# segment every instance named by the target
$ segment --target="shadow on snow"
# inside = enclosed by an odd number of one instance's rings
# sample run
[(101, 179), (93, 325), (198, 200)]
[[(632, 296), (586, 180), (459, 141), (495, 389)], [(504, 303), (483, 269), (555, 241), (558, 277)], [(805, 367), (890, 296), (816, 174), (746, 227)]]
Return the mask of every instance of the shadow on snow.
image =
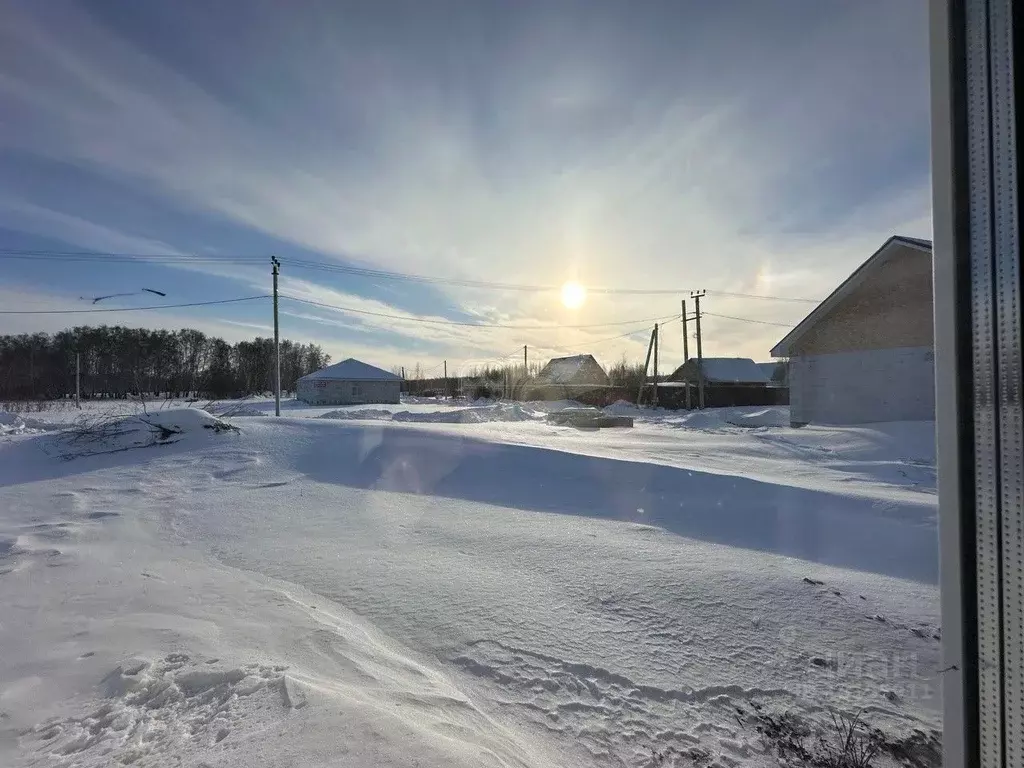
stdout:
[(938, 565), (934, 506), (886, 503), (828, 492), (808, 490), (738, 477), (637, 462), (585, 456), (550, 449), (493, 443), (422, 430), (345, 424), (331, 430), (329, 439), (315, 440), (296, 468), (317, 481), (358, 488), (437, 496), (515, 508), (649, 524), (686, 537), (930, 583), (937, 581)]

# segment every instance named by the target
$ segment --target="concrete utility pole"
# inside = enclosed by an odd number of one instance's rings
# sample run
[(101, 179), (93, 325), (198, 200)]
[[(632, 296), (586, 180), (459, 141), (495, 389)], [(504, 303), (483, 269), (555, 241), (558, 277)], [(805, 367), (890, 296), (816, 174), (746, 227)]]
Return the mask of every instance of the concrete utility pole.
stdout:
[(658, 361), (659, 339), (659, 327), (657, 322), (654, 327), (654, 340), (653, 363), (653, 379), (654, 383), (652, 396), (654, 405), (658, 406)]
[(701, 312), (700, 309), (700, 299), (707, 293), (705, 291), (691, 293), (691, 297), (695, 299), (695, 312), (697, 355), (698, 391), (698, 407), (702, 410), (705, 406), (705, 387), (702, 360)]
[(80, 353), (76, 352), (76, 396), (75, 400), (77, 408), (80, 410)]
[(273, 311), (274, 333), (275, 355), (275, 415), (280, 417), (280, 397), (281, 393), (280, 374), (280, 354), (279, 331), (278, 304), (278, 279), (280, 264), (276, 257), (271, 256), (273, 284)]

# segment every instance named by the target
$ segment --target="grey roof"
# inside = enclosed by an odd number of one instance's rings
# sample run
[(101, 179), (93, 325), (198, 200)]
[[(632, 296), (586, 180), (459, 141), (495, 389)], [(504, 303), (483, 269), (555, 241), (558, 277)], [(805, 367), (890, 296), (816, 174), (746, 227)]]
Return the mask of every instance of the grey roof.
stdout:
[(789, 357), (791, 347), (802, 339), (810, 329), (826, 316), (842, 301), (861, 285), (870, 273), (879, 268), (903, 248), (908, 248), (931, 253), (932, 243), (927, 240), (898, 235), (894, 235), (890, 238), (791, 331), (769, 351), (772, 357)]
[[(770, 379), (757, 363), (748, 358), (706, 358), (702, 359), (703, 378), (707, 383), (758, 384), (767, 384)], [(670, 375), (670, 381), (697, 383), (697, 358), (690, 358)]]
[(319, 379), (340, 380), (401, 380), (400, 376), (352, 358), (350, 358), (329, 366), (300, 378), (299, 381)]
[(705, 381), (723, 383), (766, 383), (770, 377), (752, 360), (748, 358), (703, 358), (702, 365)]

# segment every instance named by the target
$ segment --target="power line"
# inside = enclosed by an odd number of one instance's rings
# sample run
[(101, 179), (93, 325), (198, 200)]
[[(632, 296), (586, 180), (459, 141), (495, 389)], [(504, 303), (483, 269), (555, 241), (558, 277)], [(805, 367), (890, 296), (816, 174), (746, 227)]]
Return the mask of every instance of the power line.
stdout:
[(177, 264), (184, 263), (249, 263), (260, 265), (264, 263), (268, 257), (262, 256), (232, 255), (230, 254), (218, 255), (122, 253), (95, 253), (68, 251), (64, 252), (46, 251), (35, 251), (15, 249), (0, 249), (0, 258), (40, 261), (122, 263), (132, 262)]
[[(50, 251), (17, 249), (0, 249), (0, 258), (10, 258), (36, 260), (52, 260), (65, 262), (92, 261), (111, 263), (137, 262), (173, 265), (204, 264), (215, 263), (260, 265), (270, 256), (266, 255), (223, 254), (219, 255), (177, 254), (141, 254), (105, 252)], [(290, 268), (305, 269), (376, 279), (394, 280), (424, 284), (480, 289), (539, 293), (560, 291), (563, 286), (555, 285), (510, 283), (414, 274), (303, 259), (285, 259), (284, 263)], [(600, 295), (676, 295), (690, 292), (683, 288), (625, 288), (593, 286), (585, 288), (588, 293)], [(712, 290), (709, 294), (727, 297), (818, 304), (819, 300), (812, 299)]]
[(706, 316), (745, 322), (765, 325), (792, 328), (794, 324), (788, 323), (782, 323), (755, 319), (740, 317), (718, 314), (705, 311), (702, 313)]
[(522, 350), (522, 346), (517, 346), (515, 350), (499, 357), (494, 358), (494, 360), (498, 361), (506, 359), (521, 354)]
[(77, 314), (123, 312), (193, 307), (227, 304), (250, 301), (260, 299), (272, 298), (268, 293), (254, 296), (199, 302), (157, 305), (137, 307), (105, 308), (75, 309), (47, 310), (0, 310), (0, 314), (23, 314), (27, 315), (44, 314)]
[(819, 304), (821, 300), (792, 297), (783, 297), (770, 295), (754, 294), (713, 290), (708, 290), (707, 293), (711, 295), (762, 300), (768, 300), (803, 303)]
[[(581, 344), (574, 344), (572, 348), (593, 346), (635, 335), (638, 333), (650, 331), (650, 325), (644, 325), (622, 334), (602, 339), (580, 343)], [(669, 319), (659, 324), (663, 327), (673, 322), (680, 322), (679, 316), (673, 316)], [(570, 349), (567, 347), (555, 347), (555, 349)]]
[(471, 322), (406, 316), (359, 309), (294, 297), (284, 294), (280, 294), (280, 298), (314, 306), (340, 311), (404, 321), (438, 325), (513, 330), (531, 330), (535, 331), (596, 328), (647, 322), (658, 322), (676, 315), (670, 315), (650, 318), (581, 325), (545, 325), (541, 326), (513, 325)]

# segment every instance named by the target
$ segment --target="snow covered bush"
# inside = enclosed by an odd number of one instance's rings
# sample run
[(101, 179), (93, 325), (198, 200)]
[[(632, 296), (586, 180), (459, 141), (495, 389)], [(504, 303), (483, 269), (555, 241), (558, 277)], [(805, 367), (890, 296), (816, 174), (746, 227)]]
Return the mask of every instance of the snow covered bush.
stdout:
[(210, 433), (237, 432), (238, 428), (202, 410), (190, 408), (159, 411), (130, 416), (114, 413), (90, 415), (83, 416), (56, 438), (58, 456), (67, 460), (88, 456), (120, 452), (140, 448), (171, 444), (187, 436), (200, 434), (206, 431)]

